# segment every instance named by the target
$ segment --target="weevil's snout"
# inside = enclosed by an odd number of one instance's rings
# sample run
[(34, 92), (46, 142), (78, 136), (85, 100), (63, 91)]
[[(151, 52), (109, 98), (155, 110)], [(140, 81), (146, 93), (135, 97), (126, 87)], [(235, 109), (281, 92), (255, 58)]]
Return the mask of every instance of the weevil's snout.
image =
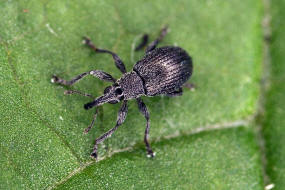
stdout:
[(122, 90), (119, 86), (115, 85), (116, 86), (111, 86), (107, 87), (104, 91), (104, 95), (101, 96), (97, 98), (92, 102), (90, 102), (84, 105), (84, 108), (87, 110), (95, 106), (99, 106), (105, 103), (109, 103), (114, 104), (119, 102), (124, 99), (124, 95)]
[(84, 108), (87, 110), (95, 106), (99, 106), (105, 103), (108, 103), (109, 101), (113, 101), (114, 97), (110, 96), (110, 94), (104, 94), (104, 95), (97, 98), (95, 100), (84, 105)]
[(97, 104), (93, 102), (90, 102), (84, 105), (84, 109), (88, 110), (89, 109), (95, 106)]

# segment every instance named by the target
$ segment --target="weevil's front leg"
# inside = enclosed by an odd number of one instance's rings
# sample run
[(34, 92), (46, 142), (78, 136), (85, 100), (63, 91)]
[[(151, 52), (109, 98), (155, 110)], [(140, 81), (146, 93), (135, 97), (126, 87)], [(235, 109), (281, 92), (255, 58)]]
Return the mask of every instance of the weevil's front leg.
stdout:
[(87, 75), (91, 75), (105, 81), (111, 82), (115, 82), (116, 80), (109, 74), (105, 72), (98, 70), (91, 70), (93, 71), (85, 72), (79, 75), (68, 81), (69, 80), (65, 80), (54, 75), (52, 77), (51, 81), (52, 83), (56, 83), (61, 85), (70, 86), (77, 82), (81, 79), (87, 76)]
[(107, 138), (111, 136), (124, 121), (126, 118), (128, 110), (127, 101), (128, 100), (124, 100), (124, 101), (118, 113), (117, 120), (115, 127), (110, 130), (104, 134), (100, 137), (95, 140), (95, 144), (93, 149), (93, 153), (92, 151), (91, 156), (97, 159), (97, 155), (98, 145), (99, 144), (105, 140)]
[(147, 46), (146, 51), (146, 53), (148, 53), (155, 49), (158, 43), (161, 42), (167, 33), (168, 29), (169, 28), (165, 27), (161, 30), (160, 35), (156, 40), (155, 40)]
[(99, 53), (106, 53), (111, 54), (114, 60), (116, 66), (122, 73), (126, 73), (126, 69), (124, 64), (118, 55), (111, 51), (103, 49), (97, 48), (92, 42), (89, 38), (85, 37), (84, 36), (84, 40), (83, 42), (89, 47), (95, 51)]
[(145, 118), (147, 123), (146, 122), (146, 126), (144, 140), (146, 147), (148, 155), (148, 157), (154, 157), (155, 155), (155, 154), (152, 150), (149, 142), (148, 141), (149, 132), (150, 128), (149, 113), (146, 106), (142, 100), (140, 99), (142, 98), (138, 98), (136, 99), (137, 101), (138, 107), (140, 112), (144, 115)]

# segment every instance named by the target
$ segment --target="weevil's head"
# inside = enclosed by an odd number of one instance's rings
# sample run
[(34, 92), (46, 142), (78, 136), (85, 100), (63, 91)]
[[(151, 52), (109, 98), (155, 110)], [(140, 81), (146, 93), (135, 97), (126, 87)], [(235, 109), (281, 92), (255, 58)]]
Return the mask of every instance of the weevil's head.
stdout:
[(115, 104), (123, 100), (124, 100), (124, 94), (122, 89), (118, 83), (114, 83), (113, 85), (106, 87), (104, 91), (104, 95), (101, 96), (97, 98), (92, 102), (85, 104), (84, 107), (85, 109), (89, 109), (95, 106), (99, 106), (105, 103)]
[(109, 103), (114, 104), (124, 100), (134, 99), (146, 94), (143, 86), (143, 82), (141, 78), (133, 71), (133, 72), (126, 73), (112, 85), (107, 87), (104, 91), (104, 95), (101, 96), (97, 98), (92, 102), (85, 104), (84, 107), (85, 109), (89, 109), (95, 106), (99, 106), (105, 103)]

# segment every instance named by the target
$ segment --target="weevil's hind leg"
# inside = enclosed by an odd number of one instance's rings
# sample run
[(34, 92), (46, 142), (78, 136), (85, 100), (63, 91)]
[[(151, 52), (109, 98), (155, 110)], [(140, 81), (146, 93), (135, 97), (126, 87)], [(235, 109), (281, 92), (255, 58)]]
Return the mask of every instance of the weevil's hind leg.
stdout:
[(144, 34), (142, 37), (142, 41), (141, 42), (135, 49), (135, 51), (138, 51), (145, 47), (147, 45), (149, 37), (148, 34)]
[(178, 90), (171, 92), (167, 94), (165, 94), (166, 96), (173, 97), (178, 96), (182, 96), (183, 92), (182, 88), (179, 88)]
[(168, 32), (168, 28), (167, 26), (163, 28), (160, 33), (159, 37), (147, 46), (146, 51), (146, 53), (148, 53), (155, 49), (158, 43), (161, 42), (167, 33)]
[(187, 83), (182, 86), (192, 91), (196, 91), (194, 90), (198, 87), (194, 84), (192, 83)]
[(54, 75), (52, 76), (51, 81), (52, 83), (56, 83), (61, 85), (70, 86), (76, 83), (86, 76), (91, 75), (100, 79), (101, 80), (111, 82), (115, 83), (113, 82), (117, 81), (109, 74), (105, 72), (98, 70), (91, 70), (93, 71), (85, 72), (79, 75), (68, 81), (69, 80), (65, 80)]
[(110, 130), (95, 140), (95, 144), (93, 150), (91, 154), (92, 157), (97, 159), (97, 155), (98, 145), (99, 144), (105, 140), (107, 138), (111, 136), (124, 121), (126, 118), (128, 110), (127, 101), (128, 100), (124, 100), (124, 101), (118, 113), (117, 120), (115, 127)]
[(116, 66), (122, 73), (126, 73), (126, 69), (124, 64), (118, 55), (111, 51), (103, 49), (97, 48), (92, 42), (89, 38), (85, 37), (83, 37), (84, 41), (82, 42), (85, 44), (96, 52), (101, 53), (106, 53), (111, 54), (114, 60)]
[(146, 146), (147, 152), (149, 157), (154, 157), (155, 155), (155, 154), (152, 150), (149, 142), (148, 141), (150, 127), (149, 114), (149, 113), (146, 106), (142, 100), (140, 99), (142, 98), (138, 98), (136, 99), (137, 101), (138, 107), (140, 112), (144, 115), (145, 118), (147, 123), (146, 122), (146, 127), (145, 131), (144, 140)]

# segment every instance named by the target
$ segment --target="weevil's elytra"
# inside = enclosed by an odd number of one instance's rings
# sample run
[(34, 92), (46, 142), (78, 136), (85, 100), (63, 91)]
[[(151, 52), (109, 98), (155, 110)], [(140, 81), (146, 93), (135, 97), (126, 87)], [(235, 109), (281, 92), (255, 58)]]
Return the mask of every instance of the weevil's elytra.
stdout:
[(167, 94), (172, 92), (180, 88), (189, 78), (191, 76), (192, 70), (191, 58), (189, 56), (184, 50), (178, 47), (171, 47), (167, 46), (169, 47), (164, 47), (155, 49), (149, 53), (146, 54), (142, 60), (138, 61), (135, 65), (133, 69), (141, 78), (144, 82), (144, 86), (146, 91), (145, 95), (150, 96), (154, 96), (162, 94)]
[[(113, 84), (105, 88), (103, 95), (96, 98), (89, 94), (79, 92), (70, 90), (65, 92), (65, 94), (78, 94), (92, 98), (92, 101), (83, 106), (87, 110), (93, 107), (96, 107), (96, 112), (91, 123), (85, 131), (88, 132), (94, 124), (98, 111), (98, 106), (107, 103), (114, 104), (123, 101), (122, 105), (118, 113), (116, 126), (95, 140), (95, 144), (91, 156), (97, 159), (97, 153), (98, 145), (113, 134), (119, 126), (123, 123), (126, 118), (128, 110), (127, 102), (132, 99), (136, 99), (139, 110), (144, 116), (146, 120), (146, 126), (144, 140), (149, 158), (155, 155), (150, 146), (148, 139), (150, 125), (148, 109), (140, 97), (143, 96), (155, 96), (159, 95), (174, 96), (181, 96), (183, 92), (182, 87), (191, 76), (192, 74), (193, 67), (191, 58), (186, 51), (179, 47), (168, 46), (159, 48), (156, 48), (157, 44), (163, 39), (167, 32), (167, 28), (163, 28), (159, 37), (147, 46), (145, 56), (134, 65), (133, 70), (127, 73), (124, 64), (117, 54), (108, 50), (97, 48), (88, 38), (84, 38), (84, 43), (98, 53), (107, 53), (112, 55), (116, 66), (123, 74), (121, 78), (117, 79), (113, 78), (110, 74), (99, 70), (94, 70), (87, 72), (81, 74), (69, 81), (60, 78), (56, 76), (52, 76), (52, 82), (67, 86), (71, 86), (87, 75), (91, 75), (105, 81), (111, 82)], [(144, 35), (142, 43), (135, 49), (138, 50), (144, 46), (147, 42), (148, 37)]]

